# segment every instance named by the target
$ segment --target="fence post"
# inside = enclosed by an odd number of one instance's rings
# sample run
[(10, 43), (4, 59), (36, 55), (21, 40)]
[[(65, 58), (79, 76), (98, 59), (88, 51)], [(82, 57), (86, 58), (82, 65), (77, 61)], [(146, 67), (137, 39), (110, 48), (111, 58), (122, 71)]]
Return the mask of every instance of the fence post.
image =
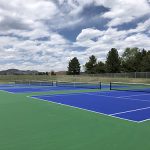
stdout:
[(135, 78), (137, 78), (137, 75), (135, 71)]

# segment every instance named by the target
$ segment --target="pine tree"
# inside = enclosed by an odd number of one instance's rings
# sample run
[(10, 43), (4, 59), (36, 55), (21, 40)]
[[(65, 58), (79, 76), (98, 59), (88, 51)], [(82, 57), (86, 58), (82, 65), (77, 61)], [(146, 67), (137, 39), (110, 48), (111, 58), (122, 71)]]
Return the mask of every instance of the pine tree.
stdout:
[(112, 48), (111, 51), (110, 50), (107, 56), (106, 64), (106, 68), (107, 72), (112, 73), (116, 73), (120, 72), (121, 64), (120, 58), (117, 50), (118, 49)]
[(141, 66), (141, 71), (148, 72), (150, 72), (150, 52), (149, 50), (145, 56), (144, 56), (142, 61), (141, 64), (142, 68)]
[(100, 62), (97, 63), (96, 68), (96, 73), (105, 73), (106, 70), (105, 65), (104, 63), (100, 61)]
[(86, 73), (91, 74), (95, 74), (96, 72), (97, 59), (95, 59), (97, 58), (93, 55), (89, 57), (89, 61), (85, 64), (85, 69)]
[(125, 72), (131, 72), (140, 71), (141, 69), (141, 64), (142, 58), (143, 56), (141, 55), (145, 55), (145, 51), (142, 52), (142, 54), (138, 48), (126, 48), (122, 56), (122, 70)]
[(75, 57), (69, 61), (68, 70), (67, 74), (72, 75), (79, 75), (80, 73), (80, 64), (77, 58)]

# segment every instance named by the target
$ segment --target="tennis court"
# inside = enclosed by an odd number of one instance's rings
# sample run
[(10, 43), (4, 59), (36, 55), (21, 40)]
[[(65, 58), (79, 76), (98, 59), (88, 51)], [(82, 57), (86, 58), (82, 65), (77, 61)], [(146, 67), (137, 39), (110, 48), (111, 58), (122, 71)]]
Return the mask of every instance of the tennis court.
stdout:
[[(72, 94), (52, 95), (48, 95), (34, 96), (32, 97), (42, 100), (47, 100), (47, 101), (63, 105), (65, 105), (86, 110), (93, 112), (99, 113), (114, 117), (131, 121), (140, 122), (142, 122), (150, 119), (150, 92), (150, 86), (147, 84), (137, 84), (121, 83), (117, 83), (113, 82), (115, 83), (110, 83), (110, 90), (112, 91), (104, 92), (80, 93)], [(64, 83), (60, 85), (66, 87), (67, 88), (68, 84)], [(103, 85), (103, 88), (108, 88), (108, 85)]]
[(114, 92), (104, 92), (86, 93), (66, 94), (53, 95), (49, 95), (33, 96), (33, 98), (36, 98), (41, 100), (45, 100), (59, 104), (70, 106), (75, 108), (79, 108), (85, 110), (98, 113), (123, 119), (137, 122), (141, 122), (150, 119), (150, 94), (146, 94), (136, 93), (125, 91), (126, 92), (121, 91), (121, 92), (116, 91)]
[[(10, 93), (25, 93), (44, 92), (48, 92), (65, 91), (66, 93), (67, 94), (44, 95), (32, 96), (32, 98), (34, 98), (55, 103), (85, 110), (106, 115), (130, 121), (138, 122), (142, 122), (150, 119), (150, 86), (147, 84), (138, 84), (124, 83), (114, 82), (109, 85), (98, 83), (92, 83), (70, 82), (46, 82), (42, 81), (38, 82), (33, 81), (27, 82), (22, 82), (18, 81), (14, 83), (0, 85), (0, 89)], [(88, 92), (82, 92), (82, 90), (86, 90), (87, 89), (92, 89), (97, 90), (94, 92), (93, 90)], [(71, 93), (67, 93), (67, 91), (75, 91), (70, 94)], [(81, 91), (81, 93), (76, 93), (76, 90)]]
[(149, 142), (150, 134), (149, 126), (150, 112), (150, 94), (147, 90), (149, 85), (147, 85), (144, 92), (144, 85), (140, 86), (141, 90), (136, 90), (137, 86), (133, 88), (133, 87), (116, 83), (107, 84), (77, 83), (66, 83), (62, 82), (54, 83), (37, 83), (20, 83), (16, 84), (12, 83), (0, 85), (0, 112), (1, 126), (0, 131), (1, 149), (7, 149), (24, 150), (28, 149), (37, 150), (43, 150), (52, 149), (56, 150), (60, 149), (65, 150), (80, 150), (85, 149), (90, 150), (92, 149), (97, 150), (101, 149), (106, 150), (110, 149), (113, 150), (120, 150), (133, 149), (140, 150), (142, 149), (149, 150), (150, 146)]
[[(43, 81), (37, 82), (32, 82), (30, 81), (26, 82), (20, 81), (22, 82), (18, 81), (17, 82), (8, 84), (1, 84), (0, 86), (0, 90), (6, 91), (12, 93), (26, 93), (39, 92), (58, 91), (67, 90), (65, 91), (72, 90), (77, 90), (94, 89), (101, 89), (101, 83), (85, 83), (77, 82), (79, 83), (71, 82), (41, 82)], [(108, 88), (108, 86), (105, 87)], [(105, 86), (104, 84), (103, 87)]]

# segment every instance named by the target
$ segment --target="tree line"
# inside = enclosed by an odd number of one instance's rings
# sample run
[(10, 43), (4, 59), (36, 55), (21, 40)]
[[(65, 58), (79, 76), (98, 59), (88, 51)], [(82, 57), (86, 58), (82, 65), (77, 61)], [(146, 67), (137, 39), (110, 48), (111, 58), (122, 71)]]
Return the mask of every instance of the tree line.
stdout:
[[(150, 50), (146, 51), (145, 49), (140, 50), (139, 48), (126, 48), (121, 56), (119, 56), (118, 50), (115, 48), (113, 48), (108, 52), (107, 57), (105, 62), (99, 61), (97, 60), (96, 56), (92, 55), (90, 56), (88, 61), (85, 63), (84, 67), (85, 73), (90, 74), (107, 73), (111, 73), (130, 72), (150, 72)], [(81, 66), (77, 57), (75, 57), (69, 61), (67, 74), (72, 75), (79, 75), (81, 71)]]

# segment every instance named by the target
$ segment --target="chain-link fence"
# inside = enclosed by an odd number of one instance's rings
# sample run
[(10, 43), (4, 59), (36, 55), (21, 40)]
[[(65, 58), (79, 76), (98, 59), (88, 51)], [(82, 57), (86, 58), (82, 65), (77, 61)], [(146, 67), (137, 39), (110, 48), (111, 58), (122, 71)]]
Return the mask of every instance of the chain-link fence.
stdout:
[(144, 79), (150, 78), (150, 72), (131, 72), (129, 73), (108, 73), (94, 74), (82, 74), (82, 76), (101, 77), (116, 78), (146, 78)]
[(119, 82), (137, 82), (146, 83), (150, 83), (150, 72), (134, 72), (130, 73), (110, 73), (94, 74), (90, 74), (72, 75), (57, 75), (53, 76), (45, 75), (0, 75), (0, 82), (12, 82), (17, 80), (26, 81), (36, 80), (37, 81), (62, 81), (79, 82), (112, 82), (110, 81)]

